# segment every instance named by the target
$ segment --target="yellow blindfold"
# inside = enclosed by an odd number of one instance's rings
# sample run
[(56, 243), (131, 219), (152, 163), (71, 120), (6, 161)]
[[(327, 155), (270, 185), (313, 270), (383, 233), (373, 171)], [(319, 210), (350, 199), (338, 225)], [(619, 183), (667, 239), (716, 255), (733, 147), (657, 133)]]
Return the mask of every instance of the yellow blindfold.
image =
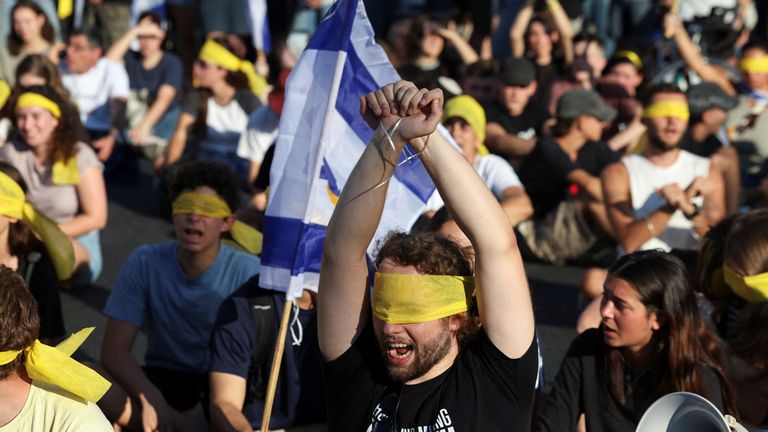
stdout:
[(751, 276), (744, 276), (737, 273), (727, 265), (723, 265), (723, 274), (726, 284), (732, 289), (735, 294), (751, 303), (760, 303), (768, 301), (768, 273), (764, 273)]
[(425, 322), (447, 317), (468, 310), (475, 284), (474, 277), (465, 276), (392, 274), (376, 272), (372, 297), (372, 309), (375, 316), (383, 321), (392, 324), (404, 324)]
[(683, 120), (687, 122), (690, 118), (690, 113), (688, 105), (686, 102), (678, 101), (660, 101), (654, 103), (646, 108), (644, 109), (643, 118), (665, 118), (669, 117)]
[(213, 64), (229, 71), (244, 73), (248, 79), (249, 87), (253, 93), (259, 96), (263, 95), (266, 91), (267, 87), (267, 83), (263, 76), (258, 75), (253, 64), (238, 57), (223, 46), (213, 40), (209, 39), (204, 44), (199, 54), (199, 60)]
[(26, 197), (22, 189), (14, 180), (4, 173), (0, 172), (0, 215), (25, 221), (30, 227), (42, 240), (51, 258), (59, 280), (65, 280), (70, 278), (74, 269), (75, 258), (72, 243), (68, 236), (62, 232), (56, 223), (38, 211), (26, 201)]
[[(202, 216), (214, 218), (225, 218), (232, 215), (232, 211), (224, 200), (217, 196), (208, 194), (203, 194), (192, 192), (184, 192), (172, 203), (172, 211), (174, 216), (178, 214), (196, 214)], [(263, 237), (261, 233), (250, 226), (239, 221), (235, 221), (230, 230), (236, 246), (254, 255), (261, 253)]]
[(7, 101), (10, 95), (11, 90), (10, 87), (6, 81), (2, 79), (0, 79), (0, 109), (2, 109)]
[(85, 400), (95, 403), (104, 395), (111, 386), (110, 382), (91, 369), (83, 365), (70, 357), (92, 332), (94, 328), (90, 327), (77, 332), (55, 347), (49, 346), (35, 340), (31, 346), (21, 350), (13, 350), (0, 352), (0, 366), (14, 361), (22, 351), (25, 355), (25, 368), (29, 377), (33, 380), (55, 385)]
[(764, 57), (752, 58), (748, 58), (742, 59), (739, 63), (740, 70), (744, 72), (751, 73), (768, 73), (768, 56), (762, 56)]

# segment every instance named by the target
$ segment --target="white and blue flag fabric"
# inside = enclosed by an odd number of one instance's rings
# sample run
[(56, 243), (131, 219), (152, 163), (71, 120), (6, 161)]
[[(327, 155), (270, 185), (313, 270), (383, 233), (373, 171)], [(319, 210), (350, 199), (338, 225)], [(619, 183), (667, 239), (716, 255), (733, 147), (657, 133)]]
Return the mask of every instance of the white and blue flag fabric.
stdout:
[(267, 0), (248, 0), (248, 16), (251, 30), (253, 46), (258, 50), (268, 53), (271, 53), (271, 39), (267, 16)]
[[(317, 290), (326, 227), (345, 182), (373, 133), (359, 114), (359, 96), (398, 80), (398, 75), (381, 47), (377, 45), (362, 0), (337, 0), (317, 28), (287, 81), (286, 96), (270, 177), (269, 203), (266, 211), (260, 282), (263, 287), (287, 292), (287, 298), (296, 299), (304, 289)], [(435, 192), (435, 187), (419, 159), (415, 158), (397, 168), (390, 182), (383, 216), (368, 253), (375, 250), (376, 242), (393, 229), (407, 230), (425, 209), (428, 202)]]

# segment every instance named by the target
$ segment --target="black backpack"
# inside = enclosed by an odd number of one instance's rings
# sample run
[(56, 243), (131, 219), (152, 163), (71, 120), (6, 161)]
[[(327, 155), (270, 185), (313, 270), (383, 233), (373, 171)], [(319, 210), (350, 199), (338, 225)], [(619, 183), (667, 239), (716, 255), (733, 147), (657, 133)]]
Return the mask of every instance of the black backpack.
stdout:
[(252, 350), (247, 382), (245, 403), (264, 399), (268, 382), (269, 371), (267, 367), (271, 359), (269, 355), (273, 353), (276, 337), (275, 333), (277, 316), (276, 311), (277, 305), (272, 294), (261, 291), (249, 299), (249, 305), (251, 310), (256, 337)]

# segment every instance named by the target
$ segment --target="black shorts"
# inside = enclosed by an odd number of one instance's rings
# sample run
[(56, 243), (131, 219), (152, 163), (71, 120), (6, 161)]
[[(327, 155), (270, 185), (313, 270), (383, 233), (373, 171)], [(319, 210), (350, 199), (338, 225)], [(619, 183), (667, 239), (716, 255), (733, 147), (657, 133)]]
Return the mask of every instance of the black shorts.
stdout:
[(208, 378), (207, 374), (187, 373), (171, 369), (157, 367), (145, 366), (143, 368), (144, 372), (148, 378), (161, 392), (166, 401), (170, 406), (178, 411), (186, 411), (195, 407), (198, 402), (203, 403), (203, 408), (206, 413), (208, 409), (209, 391)]

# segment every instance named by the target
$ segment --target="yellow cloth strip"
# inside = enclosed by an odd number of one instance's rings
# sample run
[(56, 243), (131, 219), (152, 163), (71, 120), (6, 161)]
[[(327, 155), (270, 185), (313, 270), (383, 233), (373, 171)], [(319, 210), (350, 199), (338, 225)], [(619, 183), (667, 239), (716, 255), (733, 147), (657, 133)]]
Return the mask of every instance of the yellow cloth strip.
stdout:
[(42, 95), (31, 92), (25, 92), (17, 99), (15, 110), (17, 112), (21, 109), (29, 107), (40, 107), (50, 112), (57, 119), (61, 117), (61, 110), (58, 104)]
[(210, 39), (204, 43), (199, 54), (199, 59), (205, 62), (210, 63), (227, 70), (235, 72), (238, 71), (244, 73), (248, 79), (249, 87), (254, 94), (261, 97), (266, 91), (268, 86), (266, 80), (256, 72), (254, 65), (250, 62), (241, 59), (220, 44)]
[(485, 139), (486, 117), (485, 111), (479, 103), (473, 97), (466, 95), (461, 95), (449, 99), (445, 104), (443, 114), (443, 119), (446, 120), (455, 117), (461, 118), (468, 123), (474, 132), (481, 145)]
[(678, 101), (660, 101), (654, 103), (646, 108), (644, 109), (643, 118), (663, 118), (670, 117), (688, 121), (690, 117), (690, 113), (688, 105), (686, 102)]
[(10, 87), (6, 81), (1, 78), (0, 79), (0, 109), (2, 109), (7, 101), (10, 95), (11, 90)]
[(768, 273), (764, 273), (751, 276), (743, 276), (737, 273), (726, 264), (723, 264), (723, 274), (726, 284), (732, 289), (735, 294), (751, 303), (760, 303), (768, 301)]
[(742, 59), (739, 63), (739, 67), (742, 72), (755, 73), (768, 73), (768, 56), (761, 56), (763, 57), (752, 58), (748, 58)]
[(375, 316), (383, 321), (393, 324), (404, 324), (425, 322), (447, 317), (462, 312), (467, 311), (475, 285), (474, 277), (466, 276), (393, 274), (376, 272), (372, 297), (372, 309)]
[[(224, 218), (229, 217), (232, 213), (231, 209), (223, 199), (215, 195), (190, 192), (186, 192), (179, 195), (172, 205), (172, 211), (174, 216), (178, 214), (196, 214), (202, 216), (214, 218)], [(252, 254), (256, 255), (261, 253), (263, 237), (262, 233), (250, 226), (239, 221), (235, 221), (230, 232), (237, 246)]]
[(59, 280), (65, 280), (70, 278), (74, 269), (75, 260), (72, 243), (68, 236), (62, 232), (56, 223), (38, 211), (26, 201), (26, 197), (20, 186), (10, 177), (4, 173), (0, 172), (0, 215), (25, 221), (40, 238), (45, 246), (51, 258)]
[(624, 58), (630, 61), (640, 73), (643, 71), (643, 67), (644, 65), (642, 60), (637, 53), (627, 50), (620, 50), (615, 53), (613, 57)]
[(74, 0), (58, 0), (58, 6), (57, 10), (59, 19), (63, 20), (71, 16), (73, 12), (74, 7)]
[(74, 334), (55, 348), (41, 343), (37, 340), (29, 347), (22, 350), (15, 350), (0, 352), (0, 365), (8, 364), (24, 351), (25, 357), (25, 368), (30, 378), (36, 381), (55, 385), (85, 400), (95, 403), (110, 389), (111, 383), (93, 370), (76, 361), (70, 357), (92, 332), (94, 328), (90, 326)]

